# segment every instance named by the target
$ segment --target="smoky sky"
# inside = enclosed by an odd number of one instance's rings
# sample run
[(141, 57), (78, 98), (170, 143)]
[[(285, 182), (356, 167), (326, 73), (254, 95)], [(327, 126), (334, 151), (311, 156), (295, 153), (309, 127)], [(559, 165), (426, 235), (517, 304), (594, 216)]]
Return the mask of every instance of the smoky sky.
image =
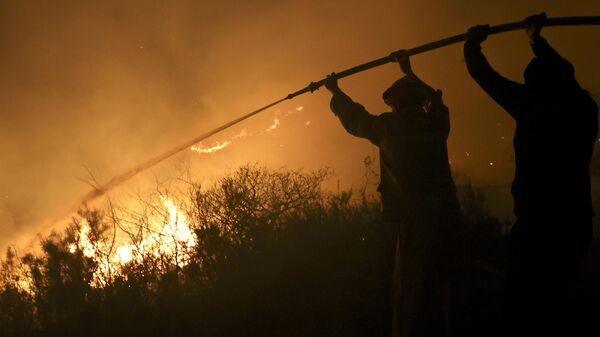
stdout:
[[(185, 1), (5, 1), (0, 2), (0, 234), (0, 248), (40, 231), (40, 224), (88, 191), (89, 170), (101, 182), (210, 129), (292, 92), (323, 76), (385, 55), (400, 48), (407, 48), (466, 31), (473, 24), (497, 24), (516, 20), (545, 10), (549, 16), (600, 15), (600, 3), (594, 0), (561, 2), (535, 1), (467, 1)], [(294, 112), (281, 120), (280, 128), (270, 133), (249, 138), (209, 157), (186, 152), (136, 178), (128, 188), (143, 188), (159, 176), (169, 175), (178, 162), (193, 161), (196, 175), (207, 180), (248, 161), (270, 166), (309, 169), (327, 166), (335, 169), (336, 177), (345, 188), (360, 184), (364, 176), (363, 160), (366, 155), (376, 155), (376, 149), (366, 141), (349, 137), (329, 110), (329, 95), (323, 89), (273, 109), (213, 139), (217, 142), (244, 128), (257, 133), (271, 124), (274, 116)], [(511, 182), (514, 166), (511, 144), (514, 122), (467, 77), (460, 44), (412, 58), (413, 68), (425, 81), (444, 91), (444, 99), (451, 112), (452, 132), (448, 143), (453, 167), (480, 184), (503, 185)], [(579, 82), (597, 96), (600, 89), (599, 27), (549, 28), (543, 33), (556, 48), (575, 65)], [(340, 87), (374, 114), (387, 111), (380, 94), (402, 74), (393, 63), (340, 81)], [(483, 48), (493, 66), (505, 76), (522, 82), (522, 71), (532, 56), (522, 31), (491, 37)]]

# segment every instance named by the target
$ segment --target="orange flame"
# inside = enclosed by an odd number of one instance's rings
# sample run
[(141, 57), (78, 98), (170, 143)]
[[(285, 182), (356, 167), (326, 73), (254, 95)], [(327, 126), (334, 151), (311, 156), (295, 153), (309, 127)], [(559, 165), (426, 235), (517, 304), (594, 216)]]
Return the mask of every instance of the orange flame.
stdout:
[(217, 144), (211, 147), (203, 147), (202, 144), (198, 145), (191, 146), (191, 150), (200, 153), (213, 153), (221, 150), (231, 144), (231, 141), (228, 140), (222, 143), (218, 142), (215, 143)]
[[(245, 129), (241, 133), (233, 136), (228, 139), (221, 142), (217, 141), (213, 146), (209, 147), (203, 146), (202, 143), (193, 146), (189, 149), (200, 154), (212, 154), (218, 152), (232, 144), (236, 140), (243, 137), (255, 135), (253, 134), (247, 134)], [(280, 109), (276, 111), (275, 116), (271, 125), (267, 128), (258, 134), (262, 134), (266, 132), (271, 132), (277, 129), (281, 124), (280, 114), (283, 117), (287, 117), (295, 113), (303, 110), (305, 108), (303, 106), (299, 106), (290, 111), (284, 113), (280, 113)]]
[(270, 132), (278, 128), (280, 124), (280, 122), (279, 118), (275, 117), (271, 126), (264, 131), (269, 132)]
[(195, 152), (202, 154), (211, 154), (219, 151), (227, 147), (234, 141), (240, 138), (247, 136), (246, 130), (242, 130), (239, 134), (232, 136), (230, 139), (223, 142), (219, 142), (217, 141), (215, 145), (211, 147), (206, 147), (202, 145), (202, 143), (192, 146), (190, 149)]
[(68, 248), (71, 253), (75, 253), (79, 250), (87, 257), (94, 259), (98, 266), (92, 277), (91, 285), (95, 287), (103, 287), (107, 285), (107, 280), (114, 276), (120, 275), (121, 268), (128, 263), (142, 263), (144, 256), (149, 256), (165, 258), (179, 267), (188, 265), (191, 258), (191, 249), (197, 245), (197, 240), (196, 236), (187, 224), (187, 218), (177, 207), (171, 199), (162, 198), (163, 205), (168, 214), (168, 222), (163, 224), (161, 229), (155, 232), (136, 244), (125, 244), (118, 246), (110, 256), (101, 253), (98, 248), (92, 242), (89, 235), (91, 231), (89, 224), (84, 220), (81, 225), (77, 244), (71, 244)]

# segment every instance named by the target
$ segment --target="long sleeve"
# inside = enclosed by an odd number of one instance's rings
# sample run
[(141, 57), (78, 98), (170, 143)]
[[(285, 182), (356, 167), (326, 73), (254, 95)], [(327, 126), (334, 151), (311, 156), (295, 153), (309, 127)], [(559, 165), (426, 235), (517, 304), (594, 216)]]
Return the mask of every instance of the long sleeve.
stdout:
[(435, 94), (431, 96), (429, 105), (426, 110), (427, 110), (427, 115), (431, 115), (430, 118), (433, 121), (432, 126), (433, 130), (442, 134), (446, 137), (449, 135), (450, 130), (449, 109), (444, 103), (442, 99), (442, 93), (438, 90)]
[(340, 120), (345, 129), (351, 134), (355, 136), (367, 139), (376, 145), (379, 145), (382, 136), (384, 132), (384, 123), (382, 123), (381, 117), (372, 115), (361, 105), (355, 102), (348, 96), (341, 91), (334, 94), (331, 100), (330, 107), (333, 112)]
[(524, 85), (510, 80), (502, 76), (491, 67), (481, 50), (481, 44), (467, 41), (464, 46), (464, 55), (468, 71), (472, 78), (479, 84), (481, 88), (511, 115), (515, 119), (519, 118), (519, 111), (522, 109), (524, 96)]
[(530, 43), (530, 44), (534, 53), (536, 57), (552, 59), (553, 58), (562, 58), (557, 51), (550, 46), (546, 39), (540, 36), (535, 37)]

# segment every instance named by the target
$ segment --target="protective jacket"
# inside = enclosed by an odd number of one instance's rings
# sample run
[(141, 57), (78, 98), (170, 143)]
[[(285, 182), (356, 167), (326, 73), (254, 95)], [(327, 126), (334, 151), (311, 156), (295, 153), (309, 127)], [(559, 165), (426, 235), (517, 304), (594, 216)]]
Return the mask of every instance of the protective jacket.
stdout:
[(436, 95), (427, 109), (418, 107), (409, 108), (399, 112), (390, 112), (379, 115), (372, 115), (362, 106), (340, 91), (332, 96), (331, 109), (338, 117), (347, 131), (354, 136), (365, 138), (379, 148), (381, 177), (379, 188), (382, 198), (384, 220), (399, 220), (403, 218), (418, 216), (436, 209), (440, 211), (444, 209), (458, 210), (459, 206), (449, 164), (446, 141), (450, 130), (448, 108), (442, 103), (440, 95)]
[[(528, 66), (525, 72), (525, 85), (503, 78), (491, 67), (483, 54), (479, 43), (472, 41), (465, 42), (464, 53), (468, 70), (472, 77), (483, 89), (489, 95), (512, 116), (516, 123), (514, 142), (516, 171), (512, 188), (515, 216), (530, 223), (529, 219), (589, 219), (593, 216), (590, 181), (589, 166), (598, 130), (598, 107), (588, 92), (582, 89), (575, 79), (573, 66), (553, 49), (544, 38), (539, 37), (531, 44), (535, 57)], [(591, 235), (591, 228), (571, 228)], [(550, 224), (562, 221), (549, 221)]]

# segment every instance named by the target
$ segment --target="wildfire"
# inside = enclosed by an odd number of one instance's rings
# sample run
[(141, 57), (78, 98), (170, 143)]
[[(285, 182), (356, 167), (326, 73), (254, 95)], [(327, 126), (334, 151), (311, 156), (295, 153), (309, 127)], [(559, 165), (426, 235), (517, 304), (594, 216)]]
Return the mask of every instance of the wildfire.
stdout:
[(114, 261), (119, 263), (124, 264), (128, 263), (134, 259), (133, 252), (132, 252), (134, 247), (130, 245), (126, 245), (128, 246), (120, 246), (116, 249)]
[(171, 199), (163, 198), (162, 202), (168, 216), (166, 222), (155, 227), (163, 226), (158, 230), (154, 231), (140, 242), (135, 244), (124, 244), (117, 247), (112, 254), (105, 254), (94, 244), (90, 237), (91, 228), (85, 220), (81, 222), (78, 241), (76, 244), (71, 244), (68, 248), (71, 253), (76, 253), (79, 249), (83, 255), (94, 260), (98, 266), (93, 276), (91, 285), (95, 287), (102, 287), (106, 285), (106, 280), (119, 275), (123, 266), (129, 263), (141, 263), (147, 257), (165, 259), (181, 268), (189, 264), (191, 256), (191, 249), (197, 245), (197, 238), (187, 224), (186, 216), (177, 207)]
[[(178, 210), (173, 201), (169, 199), (165, 199), (163, 202), (169, 213), (170, 222), (164, 226), (161, 232), (163, 241), (163, 244), (158, 245), (157, 247), (161, 253), (171, 255), (178, 251), (180, 247), (187, 248), (196, 246), (196, 237), (186, 223), (186, 218), (184, 214)], [(178, 262), (180, 268), (188, 263)]]
[(270, 132), (278, 128), (280, 124), (280, 122), (279, 118), (275, 117), (271, 126), (264, 131), (269, 132)]
[(201, 154), (211, 154), (219, 151), (227, 147), (234, 141), (240, 138), (247, 136), (246, 130), (242, 130), (242, 132), (238, 134), (233, 136), (228, 140), (221, 142), (216, 142), (214, 146), (208, 147), (203, 146), (202, 143), (195, 145), (190, 148), (192, 151), (197, 152)]
[(79, 234), (79, 239), (78, 244), (72, 244), (68, 247), (71, 253), (75, 253), (79, 247), (86, 258), (87, 257), (92, 257), (96, 254), (96, 250), (91, 241), (89, 236), (91, 229), (89, 225), (84, 218), (81, 222), (81, 228)]
[(215, 143), (217, 144), (211, 147), (204, 147), (200, 144), (201, 145), (195, 145), (190, 149), (193, 151), (200, 153), (213, 153), (221, 150), (231, 144), (231, 141), (228, 140), (222, 143), (218, 142)]
[[(162, 264), (166, 263), (180, 267), (184, 267), (190, 263), (192, 250), (197, 244), (197, 237), (187, 224), (186, 215), (180, 211), (172, 200), (165, 198), (161, 200), (168, 215), (166, 223), (155, 222), (154, 227), (160, 227), (160, 229), (150, 229), (150, 234), (132, 244), (123, 244), (116, 247), (108, 247), (106, 243), (99, 243), (94, 237), (91, 225), (84, 219), (80, 221), (77, 241), (67, 246), (67, 250), (72, 254), (80, 252), (84, 256), (93, 260), (97, 267), (93, 274), (90, 284), (95, 287), (104, 287), (115, 277), (122, 276), (123, 267), (132, 263), (142, 263), (149, 257)], [(192, 146), (190, 150), (202, 154), (213, 154), (226, 148), (239, 139), (257, 134), (263, 135), (279, 128), (281, 124), (281, 119), (304, 110), (304, 106), (299, 106), (282, 114), (278, 109), (271, 125), (267, 128), (254, 134), (249, 134), (244, 130), (221, 142), (217, 141), (212, 147), (205, 146), (201, 143)], [(20, 280), (17, 285), (22, 291), (31, 292), (32, 280), (30, 276), (24, 275)], [(157, 265), (158, 270), (163, 270), (167, 267)], [(311, 121), (306, 121), (304, 125), (310, 125)]]
[[(226, 140), (222, 141), (216, 141), (213, 145), (209, 147), (205, 146), (201, 143), (191, 147), (190, 150), (196, 152), (200, 154), (213, 154), (222, 150), (226, 148), (230, 145), (235, 141), (239, 139), (248, 136), (252, 136), (256, 134), (248, 134), (245, 129), (239, 134), (235, 135)], [(285, 118), (293, 114), (304, 110), (304, 106), (299, 106), (290, 111), (283, 113), (279, 110), (276, 111), (275, 116), (272, 123), (269, 127), (258, 133), (258, 135), (271, 132), (277, 129), (281, 124), (281, 117)], [(311, 124), (308, 121), (306, 125)]]

